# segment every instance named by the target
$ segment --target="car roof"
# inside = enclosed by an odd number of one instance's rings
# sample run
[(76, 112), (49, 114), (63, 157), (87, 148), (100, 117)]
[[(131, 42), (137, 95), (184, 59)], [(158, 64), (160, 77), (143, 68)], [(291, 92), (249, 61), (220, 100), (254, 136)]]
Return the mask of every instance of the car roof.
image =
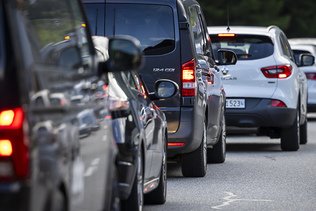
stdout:
[(270, 30), (273, 26), (268, 27), (250, 26), (230, 26), (229, 29), (231, 30), (227, 30), (227, 26), (208, 26), (208, 33), (210, 34), (229, 33), (241, 34), (250, 35), (264, 35), (269, 36), (271, 35)]
[(311, 44), (316, 45), (316, 38), (290, 38), (292, 39), (288, 39), (290, 44)]

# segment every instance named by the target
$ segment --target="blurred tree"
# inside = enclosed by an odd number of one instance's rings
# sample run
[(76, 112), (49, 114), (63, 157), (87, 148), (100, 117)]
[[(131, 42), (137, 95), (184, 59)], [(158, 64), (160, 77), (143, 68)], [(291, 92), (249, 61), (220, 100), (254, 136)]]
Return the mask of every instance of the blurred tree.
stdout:
[(291, 19), (288, 27), (286, 31), (289, 37), (316, 37), (316, 28), (312, 26), (316, 23), (316, 1), (314, 0), (303, 0), (299, 1), (295, 0), (285, 0), (286, 4), (286, 7), (283, 14), (289, 14), (291, 15)]
[(225, 0), (198, 0), (202, 7), (209, 25), (227, 25), (227, 9), (229, 6), (230, 25), (241, 25), (260, 26), (277, 25), (283, 30), (284, 30), (288, 37), (309, 37), (316, 36), (316, 28), (312, 27), (316, 20), (316, 0), (303, 0), (299, 1), (295, 0)]

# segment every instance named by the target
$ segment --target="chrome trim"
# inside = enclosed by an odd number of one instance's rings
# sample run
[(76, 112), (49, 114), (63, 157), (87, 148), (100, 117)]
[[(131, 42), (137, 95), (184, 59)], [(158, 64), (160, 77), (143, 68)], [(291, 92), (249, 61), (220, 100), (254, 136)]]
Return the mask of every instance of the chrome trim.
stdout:
[(122, 161), (118, 161), (118, 165), (131, 166), (133, 166), (133, 164), (129, 162)]
[(154, 179), (150, 181), (149, 181), (144, 184), (144, 194), (145, 194), (149, 192), (158, 187), (159, 183), (159, 177)]

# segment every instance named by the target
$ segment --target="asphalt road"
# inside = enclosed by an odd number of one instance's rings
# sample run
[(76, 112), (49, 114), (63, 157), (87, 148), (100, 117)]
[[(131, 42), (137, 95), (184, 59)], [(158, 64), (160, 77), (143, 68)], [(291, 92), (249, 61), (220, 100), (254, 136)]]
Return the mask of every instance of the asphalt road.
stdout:
[(228, 144), (226, 163), (222, 164), (209, 164), (207, 174), (204, 178), (183, 178), (178, 165), (172, 164), (168, 165), (168, 190), (167, 201), (165, 205), (150, 206), (146, 205), (144, 211), (156, 210), (171, 211), (179, 210), (183, 211), (214, 210), (254, 210), (299, 211), (303, 210), (309, 211), (316, 210), (316, 115), (313, 115), (308, 124), (308, 143), (300, 147), (299, 151), (295, 152), (284, 152), (280, 150), (280, 139), (270, 139), (266, 137), (246, 136), (229, 136), (227, 140)]

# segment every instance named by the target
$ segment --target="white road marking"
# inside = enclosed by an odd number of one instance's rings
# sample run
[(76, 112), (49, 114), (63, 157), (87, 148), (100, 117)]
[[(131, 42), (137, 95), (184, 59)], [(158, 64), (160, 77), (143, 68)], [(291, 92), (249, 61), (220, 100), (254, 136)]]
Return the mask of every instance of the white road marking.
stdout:
[(238, 201), (243, 201), (260, 202), (270, 202), (273, 200), (257, 199), (243, 199), (235, 198), (238, 196), (233, 193), (229, 192), (224, 192), (229, 196), (227, 196), (223, 198), (225, 200), (222, 204), (215, 206), (210, 207), (213, 209), (222, 209), (222, 207), (228, 206), (232, 203)]
[(86, 170), (84, 174), (85, 177), (87, 177), (91, 176), (94, 172), (95, 171), (97, 170), (99, 162), (101, 161), (99, 160), (101, 159), (97, 158), (93, 160), (92, 160), (91, 164), (89, 166)]
[(97, 166), (99, 164), (100, 160), (100, 158), (97, 158), (95, 159), (91, 162), (92, 167), (93, 166)]
[(107, 140), (107, 136), (104, 135), (102, 138), (102, 142), (103, 140), (104, 142)]

